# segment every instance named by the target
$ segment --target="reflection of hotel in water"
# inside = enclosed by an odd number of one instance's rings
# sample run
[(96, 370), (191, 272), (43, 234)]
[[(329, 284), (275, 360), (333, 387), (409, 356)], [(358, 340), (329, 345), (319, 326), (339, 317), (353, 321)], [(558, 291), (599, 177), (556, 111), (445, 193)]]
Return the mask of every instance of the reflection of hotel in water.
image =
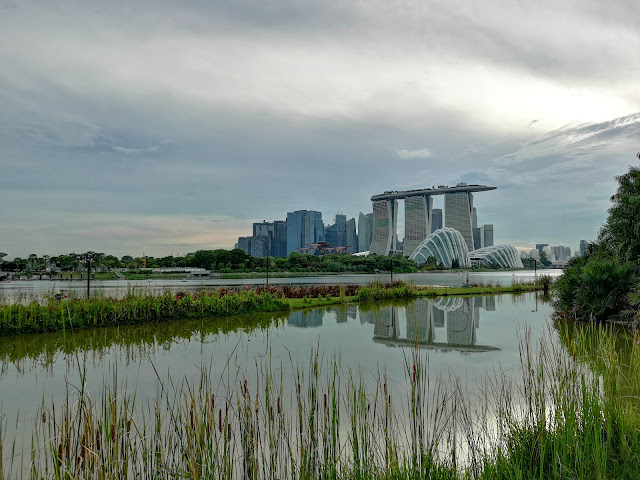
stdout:
[(374, 342), (393, 346), (436, 348), (466, 351), (483, 351), (498, 350), (495, 346), (477, 345), (476, 332), (480, 325), (480, 309), (495, 311), (495, 297), (491, 296), (468, 298), (452, 297), (441, 297), (436, 300), (418, 299), (403, 307), (394, 306), (364, 311), (353, 305), (343, 305), (333, 308), (327, 312), (321, 309), (292, 312), (288, 318), (287, 325), (303, 328), (321, 327), (326, 316), (335, 315), (335, 323), (345, 323), (359, 318), (360, 324), (374, 324)]
[(480, 308), (490, 311), (495, 310), (495, 300), (493, 296), (471, 298), (449, 297), (442, 297), (435, 301), (424, 299), (418, 299), (410, 304), (405, 308), (391, 307), (375, 312), (374, 341), (392, 346), (415, 346), (431, 348), (453, 349), (467, 351), (483, 351), (496, 350), (495, 346), (477, 345), (476, 331), (480, 323)]

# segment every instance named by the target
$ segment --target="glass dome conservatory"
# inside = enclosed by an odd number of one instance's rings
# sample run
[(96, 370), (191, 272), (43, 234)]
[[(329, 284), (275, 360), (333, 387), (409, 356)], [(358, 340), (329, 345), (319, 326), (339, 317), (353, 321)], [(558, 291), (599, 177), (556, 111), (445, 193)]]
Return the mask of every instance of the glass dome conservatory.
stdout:
[(434, 257), (437, 264), (441, 264), (447, 268), (451, 268), (456, 259), (459, 267), (460, 268), (467, 268), (471, 266), (469, 252), (465, 241), (460, 232), (452, 228), (445, 227), (437, 230), (423, 240), (408, 258), (420, 265), (426, 263), (429, 257)]
[(523, 265), (520, 254), (514, 246), (510, 245), (495, 245), (475, 250), (469, 253), (472, 262), (475, 264), (495, 264), (503, 268), (523, 268)]

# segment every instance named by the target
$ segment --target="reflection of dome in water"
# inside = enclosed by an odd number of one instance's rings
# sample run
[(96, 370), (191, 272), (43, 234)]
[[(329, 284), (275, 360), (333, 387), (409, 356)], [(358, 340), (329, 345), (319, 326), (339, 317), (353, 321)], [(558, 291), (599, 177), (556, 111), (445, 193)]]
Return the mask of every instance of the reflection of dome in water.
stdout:
[(434, 306), (434, 307), (444, 311), (455, 311), (463, 306), (463, 299), (459, 297), (441, 297), (434, 301), (430, 301)]
[(479, 262), (489, 264), (495, 264), (503, 268), (523, 268), (523, 266), (519, 252), (513, 245), (497, 245), (480, 248), (469, 253), (470, 258), (475, 262)]
[(426, 263), (429, 257), (434, 257), (437, 264), (441, 264), (447, 268), (451, 268), (454, 260), (457, 260), (460, 268), (467, 268), (471, 266), (468, 249), (465, 241), (460, 232), (452, 228), (445, 227), (437, 230), (430, 235), (424, 240), (420, 244), (408, 258), (413, 260), (418, 264), (422, 264)]

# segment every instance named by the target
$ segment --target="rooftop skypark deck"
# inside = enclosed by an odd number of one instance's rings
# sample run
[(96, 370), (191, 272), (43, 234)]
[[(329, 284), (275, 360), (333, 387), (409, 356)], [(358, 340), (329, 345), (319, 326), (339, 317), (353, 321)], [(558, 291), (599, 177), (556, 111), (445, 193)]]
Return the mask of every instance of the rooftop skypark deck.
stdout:
[(435, 187), (402, 191), (386, 191), (382, 194), (375, 195), (371, 197), (371, 201), (390, 200), (398, 200), (413, 196), (420, 196), (424, 195), (428, 196), (439, 195), (443, 195), (448, 193), (475, 192), (495, 190), (497, 187), (482, 185), (460, 183), (453, 187), (442, 185)]

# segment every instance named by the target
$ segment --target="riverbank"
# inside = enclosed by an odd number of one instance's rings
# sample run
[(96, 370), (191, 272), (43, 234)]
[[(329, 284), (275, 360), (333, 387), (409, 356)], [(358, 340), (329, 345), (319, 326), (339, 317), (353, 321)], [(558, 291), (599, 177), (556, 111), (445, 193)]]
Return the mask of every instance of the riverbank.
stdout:
[(121, 299), (106, 297), (56, 299), (51, 295), (41, 302), (33, 301), (27, 305), (13, 304), (0, 304), (0, 335), (15, 335), (19, 334), (83, 329), (88, 328), (163, 322), (173, 320), (198, 318), (203, 319), (259, 313), (285, 311), (388, 299), (402, 299), (456, 295), (485, 295), (507, 293), (519, 293), (544, 289), (543, 283), (514, 284), (507, 286), (489, 286), (479, 285), (462, 288), (436, 287), (420, 287), (402, 282), (390, 284), (375, 283), (368, 285), (261, 286), (253, 288), (204, 290), (194, 293), (177, 292), (174, 296), (170, 291), (158, 296), (130, 294)]

